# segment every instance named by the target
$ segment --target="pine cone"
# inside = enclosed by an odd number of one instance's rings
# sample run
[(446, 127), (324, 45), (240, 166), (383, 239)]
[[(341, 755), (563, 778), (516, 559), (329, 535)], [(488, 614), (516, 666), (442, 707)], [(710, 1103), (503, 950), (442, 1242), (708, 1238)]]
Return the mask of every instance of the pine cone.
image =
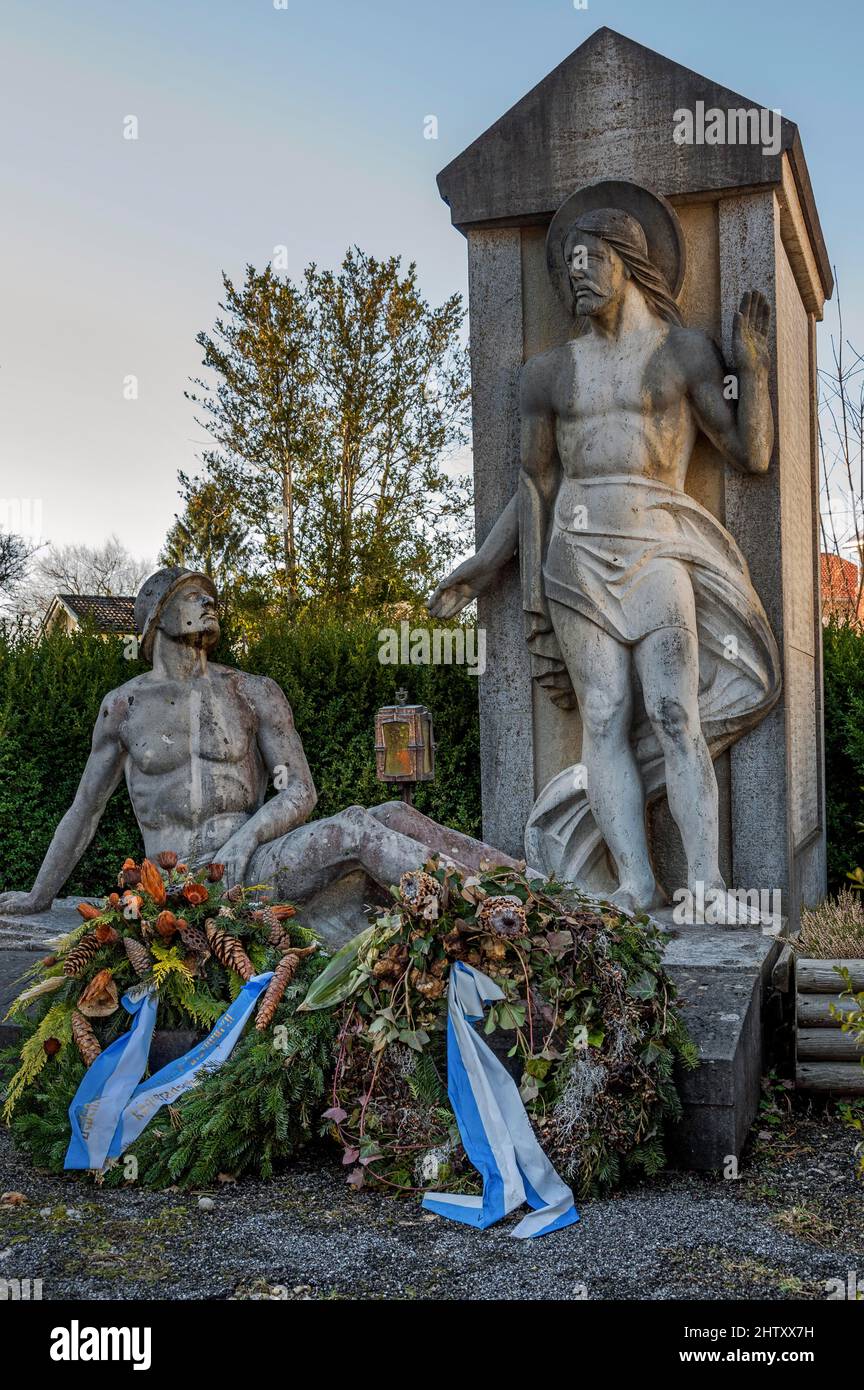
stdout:
[(205, 924), (207, 939), (213, 954), (225, 967), (235, 970), (244, 981), (248, 981), (254, 973), (253, 966), (239, 940), (232, 934), (221, 928), (217, 927), (213, 919), (208, 919)]
[(89, 1067), (101, 1053), (102, 1049), (90, 1024), (85, 1016), (75, 1010), (72, 1015), (71, 1026), (73, 1038), (85, 1063)]
[(128, 958), (138, 976), (143, 979), (151, 972), (153, 962), (151, 955), (143, 944), (133, 937), (127, 936), (123, 940), (124, 947)]
[(295, 974), (301, 959), (313, 953), (318, 948), (314, 945), (304, 948), (295, 948), (283, 955), (276, 968), (259, 1006), (256, 1019), (256, 1031), (265, 1031), (270, 1025), (287, 986)]
[(513, 937), (524, 933), (527, 929), (527, 919), (525, 909), (520, 899), (512, 895), (488, 897), (481, 905), (477, 914), (479, 923), (486, 930), (503, 937)]
[(92, 929), (83, 935), (64, 957), (63, 970), (64, 976), (73, 977), (80, 974), (100, 949), (100, 942)]
[(291, 938), (289, 933), (277, 922), (271, 925), (268, 937), (269, 943), (282, 952), (288, 952), (291, 948)]

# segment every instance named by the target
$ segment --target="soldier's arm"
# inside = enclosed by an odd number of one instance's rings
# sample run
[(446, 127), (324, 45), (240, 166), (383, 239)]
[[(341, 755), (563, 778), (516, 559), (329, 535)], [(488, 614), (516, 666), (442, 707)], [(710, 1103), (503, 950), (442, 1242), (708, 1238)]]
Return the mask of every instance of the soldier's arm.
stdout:
[(769, 355), (768, 334), (771, 310), (763, 296), (754, 292), (744, 296), (733, 324), (733, 370), (728, 372), (716, 347), (705, 334), (690, 332), (678, 336), (678, 359), (687, 379), (690, 398), (699, 426), (730, 463), (744, 472), (763, 473), (769, 468), (774, 438), (774, 426), (768, 383)]
[(120, 738), (120, 727), (128, 708), (125, 696), (114, 690), (103, 701), (94, 729), (91, 750), (72, 805), (59, 823), (31, 891), (0, 894), (0, 911), (19, 914), (42, 911), (48, 907), (72, 872), (92, 840), (107, 802), (122, 778), (126, 754)]
[(247, 677), (243, 693), (253, 706), (257, 719), (257, 743), (270, 780), (276, 789), (276, 795), (264, 803), (259, 809), (226, 843), (214, 858), (225, 864), (225, 878), (229, 884), (242, 883), (245, 879), (249, 861), (257, 848), (280, 837), (306, 821), (317, 803), (317, 795), (300, 738), (296, 730), (290, 705), (280, 687), (268, 677)]

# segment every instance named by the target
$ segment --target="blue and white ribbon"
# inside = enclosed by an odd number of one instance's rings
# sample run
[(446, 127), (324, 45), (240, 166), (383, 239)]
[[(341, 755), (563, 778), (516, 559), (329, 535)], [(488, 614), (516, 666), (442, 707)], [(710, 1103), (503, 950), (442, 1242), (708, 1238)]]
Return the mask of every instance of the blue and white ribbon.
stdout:
[(534, 1209), (511, 1232), (515, 1238), (530, 1238), (559, 1230), (579, 1220), (571, 1190), (557, 1174), (536, 1139), (514, 1080), (471, 1024), (483, 1018), (484, 1004), (504, 998), (502, 990), (483, 973), (459, 961), (451, 969), (448, 997), (447, 1063), (448, 1067), (448, 1093), (467, 1156), (483, 1178), (483, 1197), (428, 1192), (421, 1203), (428, 1210), (483, 1230), (526, 1202)]
[(91, 1063), (69, 1110), (73, 1134), (63, 1167), (67, 1168), (101, 1169), (108, 1158), (117, 1158), (136, 1139), (162, 1105), (172, 1102), (200, 1081), (203, 1074), (217, 1070), (230, 1055), (259, 996), (272, 978), (272, 971), (251, 977), (216, 1023), (206, 1039), (138, 1085), (145, 1070), (156, 1016), (157, 999), (151, 991), (137, 999), (134, 992), (123, 997), (123, 1007), (136, 1015), (131, 1029)]
[(157, 1001), (154, 993), (138, 991), (122, 996), (121, 1005), (135, 1017), (130, 1030), (118, 1038), (93, 1061), (87, 1070), (69, 1108), (72, 1135), (64, 1163), (66, 1169), (102, 1169), (121, 1114), (145, 1070), (157, 1014)]

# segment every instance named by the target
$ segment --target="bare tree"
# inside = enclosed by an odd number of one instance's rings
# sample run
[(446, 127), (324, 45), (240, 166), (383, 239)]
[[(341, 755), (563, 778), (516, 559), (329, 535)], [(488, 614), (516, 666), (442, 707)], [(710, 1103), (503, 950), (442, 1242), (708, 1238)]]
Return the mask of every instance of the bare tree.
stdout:
[(37, 553), (30, 566), (26, 579), (21, 586), (17, 606), (19, 611), (31, 617), (41, 617), (55, 594), (112, 596), (136, 594), (141, 584), (154, 567), (149, 560), (133, 557), (116, 536), (111, 534), (100, 547), (83, 544), (47, 545)]
[(0, 531), (0, 611), (14, 611), (18, 594), (27, 574), (28, 563), (36, 548), (28, 543), (23, 537), (12, 532)]
[(858, 569), (857, 592), (839, 595), (848, 602), (851, 620), (857, 621), (864, 593), (864, 356), (844, 337), (842, 303), (835, 267), (837, 332), (831, 336), (832, 360), (830, 368), (819, 370), (819, 450), (822, 479), (821, 492), (820, 523), (823, 553), (847, 561), (853, 551)]

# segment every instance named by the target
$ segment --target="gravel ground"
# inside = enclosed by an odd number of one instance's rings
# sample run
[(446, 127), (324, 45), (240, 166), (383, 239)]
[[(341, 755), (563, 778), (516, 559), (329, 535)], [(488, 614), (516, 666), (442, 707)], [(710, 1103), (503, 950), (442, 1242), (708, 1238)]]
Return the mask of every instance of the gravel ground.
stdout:
[(0, 1134), (0, 1190), (24, 1193), (27, 1205), (0, 1205), (0, 1278), (42, 1278), (44, 1299), (549, 1299), (825, 1299), (825, 1281), (864, 1273), (864, 1186), (855, 1173), (853, 1134), (832, 1106), (795, 1109), (776, 1091), (757, 1122), (737, 1181), (676, 1172), (633, 1186), (610, 1199), (583, 1203), (579, 1225), (533, 1242), (512, 1241), (507, 1224), (479, 1233), (422, 1212), (415, 1198), (399, 1199), (346, 1188), (344, 1171), (329, 1150), (320, 1150), (273, 1182), (230, 1182), (209, 1193), (213, 1210), (199, 1208), (199, 1193), (104, 1190), (79, 1177), (57, 1177), (35, 1171), (16, 1156), (7, 1133)]

